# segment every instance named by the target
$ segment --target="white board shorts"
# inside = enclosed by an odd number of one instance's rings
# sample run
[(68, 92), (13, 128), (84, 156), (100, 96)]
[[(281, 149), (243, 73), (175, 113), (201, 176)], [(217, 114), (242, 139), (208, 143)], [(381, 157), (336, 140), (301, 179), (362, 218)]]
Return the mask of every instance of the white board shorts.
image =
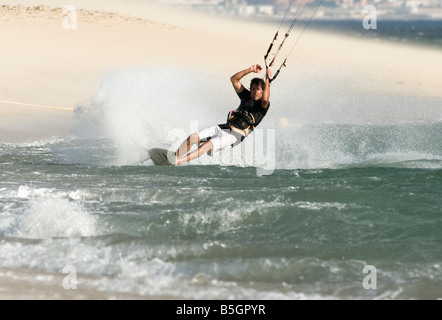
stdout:
[(229, 130), (225, 130), (221, 129), (217, 124), (213, 126), (209, 127), (202, 130), (197, 133), (201, 142), (208, 141), (210, 140), (212, 142), (213, 146), (212, 150), (208, 154), (212, 156), (218, 152), (222, 150), (226, 149), (230, 147), (238, 141), (239, 137), (237, 133), (233, 131)]

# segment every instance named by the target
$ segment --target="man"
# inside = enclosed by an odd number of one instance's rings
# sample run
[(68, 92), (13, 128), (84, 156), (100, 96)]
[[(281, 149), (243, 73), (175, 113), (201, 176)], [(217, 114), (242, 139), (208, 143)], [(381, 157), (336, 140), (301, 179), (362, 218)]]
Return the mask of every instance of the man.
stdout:
[[(189, 161), (195, 159), (208, 152), (212, 154), (241, 143), (244, 139), (261, 121), (268, 111), (270, 104), (269, 100), (270, 96), (270, 85), (271, 73), (270, 69), (266, 69), (266, 79), (255, 78), (251, 80), (250, 91), (245, 88), (241, 82), (241, 78), (253, 72), (258, 74), (262, 69), (261, 65), (256, 64), (233, 75), (230, 80), (241, 101), (239, 106), (236, 110), (229, 113), (226, 124), (215, 125), (192, 134), (184, 141), (175, 153), (171, 152), (168, 153), (168, 159), (172, 164), (179, 165)], [(194, 144), (198, 145), (197, 149), (189, 153), (189, 151)]]

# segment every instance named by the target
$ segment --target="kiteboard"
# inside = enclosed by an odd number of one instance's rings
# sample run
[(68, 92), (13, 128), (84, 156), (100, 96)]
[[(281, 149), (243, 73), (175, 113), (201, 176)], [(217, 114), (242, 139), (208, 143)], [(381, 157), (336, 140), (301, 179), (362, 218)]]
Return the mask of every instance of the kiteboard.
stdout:
[(149, 159), (152, 160), (153, 163), (158, 166), (175, 166), (168, 159), (168, 150), (160, 148), (154, 148), (148, 150)]

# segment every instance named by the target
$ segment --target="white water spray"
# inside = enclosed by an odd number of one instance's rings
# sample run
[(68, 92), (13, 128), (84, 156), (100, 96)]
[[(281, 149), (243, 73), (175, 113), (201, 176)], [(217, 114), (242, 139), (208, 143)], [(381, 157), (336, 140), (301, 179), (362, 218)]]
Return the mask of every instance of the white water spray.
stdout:
[[(440, 142), (428, 139), (441, 134), (438, 122), (442, 117), (442, 112), (438, 105), (440, 101), (430, 99), (388, 96), (364, 93), (349, 89), (348, 83), (353, 79), (322, 76), (312, 71), (299, 68), (294, 72), (285, 71), (286, 78), (280, 78), (271, 85), (271, 108), (258, 128), (276, 130), (276, 168), (318, 168), (351, 165), (364, 163), (383, 154), (398, 154), (398, 161), (407, 161), (406, 155), (420, 153), (425, 160), (441, 159)], [(90, 106), (92, 112), (79, 118), (79, 135), (90, 139), (102, 137), (111, 141), (115, 148), (115, 165), (129, 165), (145, 160), (148, 148), (159, 147), (167, 148), (177, 145), (191, 133), (208, 126), (225, 122), (227, 112), (237, 108), (239, 101), (229, 81), (230, 74), (211, 74), (193, 69), (170, 67), (152, 68), (129, 68), (111, 71), (106, 74)], [(199, 164), (215, 163), (228, 164), (222, 156), (218, 158), (202, 159)], [(242, 81), (247, 88), (251, 79), (246, 78)], [(231, 165), (241, 165), (235, 160)], [(254, 165), (250, 161), (242, 165)], [(93, 116), (97, 121), (90, 121)]]

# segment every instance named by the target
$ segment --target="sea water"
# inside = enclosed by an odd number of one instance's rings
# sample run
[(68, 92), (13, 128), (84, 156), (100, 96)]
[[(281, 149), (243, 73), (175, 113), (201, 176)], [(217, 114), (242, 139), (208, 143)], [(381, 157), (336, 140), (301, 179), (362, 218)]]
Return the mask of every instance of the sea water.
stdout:
[(212, 157), (206, 155), (183, 167), (157, 167), (147, 159), (147, 149), (154, 147), (174, 148), (190, 133), (209, 125), (223, 123), (228, 112), (238, 106), (238, 100), (228, 80), (230, 74), (218, 75), (186, 67), (163, 66), (109, 70), (90, 103), (76, 105), (75, 123), (70, 136), (43, 140), (0, 144), (0, 267), (4, 270), (27, 270), (30, 283), (45, 283), (44, 275), (75, 275), (75, 289), (60, 280), (56, 285), (65, 290), (94, 290), (115, 298), (124, 294), (141, 298), (216, 299), (434, 299), (442, 297), (442, 112), (440, 99), (347, 92), (340, 80), (309, 78), (307, 70), (285, 71), (272, 86), (271, 108), (259, 128), (238, 147)]

